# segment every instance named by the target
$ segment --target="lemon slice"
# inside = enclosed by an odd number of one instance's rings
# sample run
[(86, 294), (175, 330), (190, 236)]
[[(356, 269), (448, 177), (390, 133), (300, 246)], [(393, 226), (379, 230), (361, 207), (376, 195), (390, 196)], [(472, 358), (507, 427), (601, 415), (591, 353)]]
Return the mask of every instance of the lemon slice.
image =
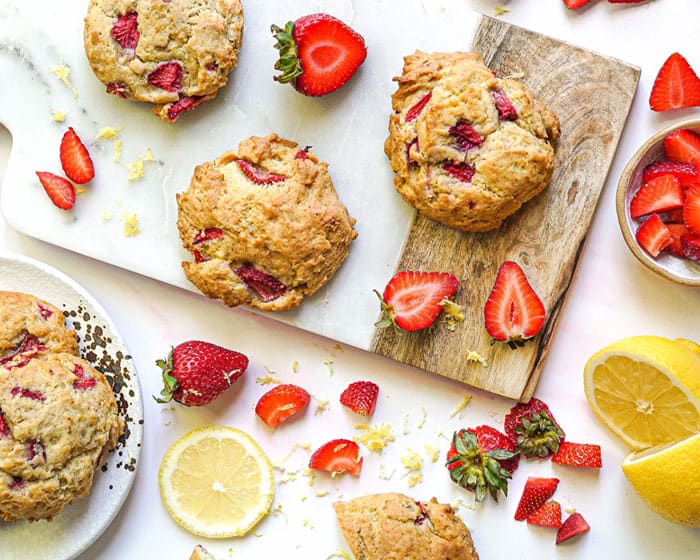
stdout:
[(680, 440), (700, 431), (700, 353), (694, 343), (684, 340), (675, 341), (657, 336), (636, 336), (617, 341), (602, 349), (591, 357), (584, 367), (584, 387), (587, 400), (594, 413), (618, 436), (636, 450)]
[(651, 448), (640, 452), (633, 452), (622, 462), (622, 470), (635, 490), (651, 509), (669, 521), (694, 527), (700, 527), (700, 477), (691, 474), (697, 472), (697, 466), (700, 461), (700, 434), (695, 434), (689, 438), (673, 444)]
[(207, 426), (188, 433), (173, 444), (165, 454), (159, 469), (159, 485), (162, 499), (166, 508), (175, 521), (194, 534), (211, 538), (223, 538), (244, 535), (254, 527), (269, 511), (274, 496), (274, 478), (272, 466), (266, 454), (248, 434), (237, 429), (217, 426)]

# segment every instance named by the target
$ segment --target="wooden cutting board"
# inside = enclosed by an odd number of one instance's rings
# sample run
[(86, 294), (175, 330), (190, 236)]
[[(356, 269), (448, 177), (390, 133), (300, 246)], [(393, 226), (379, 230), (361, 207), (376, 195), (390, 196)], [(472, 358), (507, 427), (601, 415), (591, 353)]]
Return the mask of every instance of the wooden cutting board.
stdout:
[[(357, 220), (358, 238), (353, 242), (348, 259), (328, 284), (294, 311), (268, 315), (274, 319), (510, 398), (524, 399), (534, 391), (569, 284), (635, 92), (639, 71), (629, 65), (470, 11), (461, 0), (427, 3), (420, 0), (393, 0), (382, 2), (324, 1), (324, 10), (345, 20), (363, 34), (370, 49), (366, 63), (347, 85), (325, 98), (308, 98), (272, 81), (276, 51), (269, 31), (271, 12), (253, 3), (245, 4), (245, 33), (238, 66), (226, 86), (213, 100), (169, 126), (152, 116), (148, 107), (107, 95), (88, 67), (82, 47), (82, 24), (86, 2), (57, 3), (52, 0), (33, 0), (31, 7), (9, 0), (0, 0), (0, 75), (12, 77), (14, 87), (0, 88), (0, 122), (12, 132), (13, 146), (0, 196), (0, 207), (9, 224), (22, 233), (190, 291), (197, 291), (185, 279), (180, 263), (191, 258), (181, 247), (176, 227), (176, 194), (187, 188), (194, 166), (235, 147), (245, 137), (273, 132), (307, 146), (328, 163), (339, 196)], [(501, 76), (523, 73), (523, 81), (560, 116), (562, 131), (552, 185), (495, 233), (466, 235), (418, 218), (392, 188), (393, 177), (383, 149), (395, 83), (390, 79), (401, 72), (403, 56), (418, 49), (428, 52), (468, 50), (471, 44)], [(451, 333), (440, 324), (429, 332), (400, 336), (374, 328), (380, 309), (372, 289), (381, 289), (397, 269), (450, 270), (463, 279), (458, 301), (466, 307), (467, 321)], [(505, 259), (520, 261), (549, 311), (546, 329), (535, 341), (516, 351), (490, 345), (480, 312), (499, 265)], [(98, 173), (69, 213), (52, 207), (35, 178), (35, 170), (58, 171), (59, 139), (67, 126), (73, 126), (89, 145)], [(274, 0), (276, 24), (318, 10), (317, 0)], [(97, 141), (97, 132), (107, 125), (118, 128), (122, 148), (117, 162), (112, 141)], [(144, 163), (142, 178), (129, 181), (129, 165), (150, 152), (154, 159)], [(123, 235), (125, 216), (137, 216), (140, 233), (133, 238)], [(488, 368), (466, 360), (470, 349), (487, 358)], [(52, 69), (70, 67), (70, 86), (60, 81)], [(59, 124), (50, 117), (57, 111), (65, 112), (66, 120)], [(396, 31), (387, 42), (386, 21)]]
[[(435, 270), (452, 272), (463, 281), (456, 300), (466, 308), (465, 325), (449, 333), (445, 324), (417, 334), (401, 335), (390, 329), (377, 329), (371, 347), (374, 352), (488, 391), (525, 401), (532, 396), (543, 367), (581, 251), (637, 86), (640, 72), (635, 67), (489, 17), (483, 17), (471, 46), (499, 76), (523, 74), (522, 81), (560, 117), (561, 136), (556, 149), (555, 171), (550, 185), (546, 191), (527, 204), (498, 230), (486, 233), (464, 233), (453, 230), (428, 219), (417, 217), (412, 226), (398, 266), (399, 270)], [(501, 343), (492, 344), (483, 326), (483, 309), (500, 264), (507, 259), (520, 264), (545, 305), (547, 317), (543, 331), (532, 341), (514, 350)], [(486, 360), (486, 365), (469, 358), (469, 351), (476, 352)]]

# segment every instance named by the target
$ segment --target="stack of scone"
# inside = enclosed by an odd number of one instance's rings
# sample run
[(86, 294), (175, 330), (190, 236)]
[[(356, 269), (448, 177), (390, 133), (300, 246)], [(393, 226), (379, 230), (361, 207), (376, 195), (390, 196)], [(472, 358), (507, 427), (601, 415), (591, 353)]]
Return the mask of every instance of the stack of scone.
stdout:
[(13, 292), (0, 292), (0, 518), (6, 521), (51, 519), (68, 504), (89, 494), (95, 469), (100, 464), (105, 453), (115, 447), (123, 429), (123, 421), (119, 416), (114, 394), (106, 377), (78, 355), (77, 335), (64, 326), (65, 317), (58, 308), (31, 295)]

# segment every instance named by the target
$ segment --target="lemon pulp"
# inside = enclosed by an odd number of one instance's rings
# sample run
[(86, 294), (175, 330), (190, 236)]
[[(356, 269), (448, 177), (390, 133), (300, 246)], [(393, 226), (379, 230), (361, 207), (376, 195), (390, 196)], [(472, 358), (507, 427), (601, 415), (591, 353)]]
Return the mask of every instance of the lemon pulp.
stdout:
[(166, 508), (175, 521), (192, 533), (211, 538), (222, 538), (245, 535), (268, 513), (274, 494), (274, 478), (272, 466), (266, 454), (248, 434), (237, 429), (218, 426), (208, 426), (190, 432), (175, 442), (165, 454), (159, 469), (159, 484), (162, 499)]

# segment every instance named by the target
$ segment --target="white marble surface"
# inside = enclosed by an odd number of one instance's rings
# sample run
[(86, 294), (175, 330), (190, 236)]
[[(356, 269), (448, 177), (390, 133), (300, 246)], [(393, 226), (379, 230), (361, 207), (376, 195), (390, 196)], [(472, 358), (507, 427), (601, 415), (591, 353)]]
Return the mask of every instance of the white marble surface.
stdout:
[[(700, 531), (668, 524), (647, 510), (628, 485), (618, 465), (628, 451), (593, 418), (582, 395), (581, 372), (586, 359), (596, 350), (621, 336), (647, 334), (700, 339), (700, 291), (672, 283), (646, 270), (629, 254), (618, 228), (614, 208), (615, 183), (628, 157), (653, 131), (671, 123), (700, 115), (700, 108), (657, 115), (649, 111), (647, 101), (656, 71), (671, 52), (680, 51), (700, 71), (700, 8), (696, 0), (655, 0), (640, 6), (614, 6), (599, 0), (586, 11), (567, 12), (559, 0), (512, 0), (501, 4), (509, 9), (506, 20), (630, 62), (643, 68), (638, 94), (599, 205), (536, 395), (548, 401), (572, 440), (600, 443), (605, 467), (598, 473), (580, 472), (546, 463), (523, 463), (513, 477), (510, 499), (480, 505), (451, 483), (442, 464), (426, 462), (423, 482), (409, 489), (399, 458), (411, 447), (425, 457), (423, 444), (438, 446), (443, 456), (453, 429), (487, 423), (497, 425), (512, 403), (477, 391), (461, 418), (449, 416), (467, 390), (460, 385), (352, 348), (337, 349), (332, 341), (244, 311), (229, 310), (190, 293), (19, 234), (0, 219), (0, 248), (40, 259), (67, 273), (92, 293), (110, 314), (134, 357), (145, 397), (145, 443), (133, 491), (111, 528), (79, 559), (146, 558), (186, 558), (199, 539), (178, 528), (161, 505), (157, 485), (157, 469), (164, 451), (177, 437), (192, 428), (211, 423), (233, 425), (249, 431), (275, 460), (287, 455), (296, 441), (317, 445), (332, 437), (354, 435), (357, 419), (338, 404), (337, 397), (348, 382), (361, 378), (375, 379), (381, 386), (381, 398), (371, 423), (390, 422), (397, 440), (380, 456), (367, 453), (361, 478), (332, 480), (319, 475), (313, 488), (305, 477), (277, 486), (275, 504), (282, 512), (266, 518), (257, 528), (258, 535), (218, 542), (209, 541), (204, 544), (222, 558), (267, 558), (283, 550), (288, 559), (324, 558), (345, 547), (330, 510), (332, 500), (375, 491), (398, 490), (426, 499), (434, 495), (445, 501), (465, 500), (459, 512), (471, 527), (482, 558), (671, 558), (683, 560), (697, 559)], [(251, 356), (250, 370), (231, 392), (206, 409), (160, 407), (148, 397), (158, 391), (159, 377), (153, 361), (165, 354), (171, 345), (194, 337), (233, 347)], [(590, 522), (592, 531), (576, 543), (555, 548), (553, 532), (513, 521), (512, 517), (526, 476), (552, 474), (562, 479), (555, 496), (565, 508), (577, 508)], [(301, 384), (318, 397), (330, 399), (331, 409), (315, 417), (312, 408), (302, 420), (271, 434), (254, 418), (253, 405), (264, 389), (255, 378), (266, 375), (269, 367), (281, 379)], [(46, 117), (34, 128), (30, 149), (46, 150), (55, 145), (44, 134), (53, 126)], [(464, 0), (465, 6), (491, 15), (496, 2), (487, 0)], [(0, 177), (11, 145), (8, 133), (0, 132)], [(287, 461), (290, 468), (302, 465), (309, 455), (301, 448)], [(380, 463), (393, 475), (387, 482), (379, 477)], [(298, 373), (291, 373), (292, 361), (299, 361)], [(409, 434), (402, 434), (404, 416)], [(327, 497), (315, 495), (329, 489)]]

